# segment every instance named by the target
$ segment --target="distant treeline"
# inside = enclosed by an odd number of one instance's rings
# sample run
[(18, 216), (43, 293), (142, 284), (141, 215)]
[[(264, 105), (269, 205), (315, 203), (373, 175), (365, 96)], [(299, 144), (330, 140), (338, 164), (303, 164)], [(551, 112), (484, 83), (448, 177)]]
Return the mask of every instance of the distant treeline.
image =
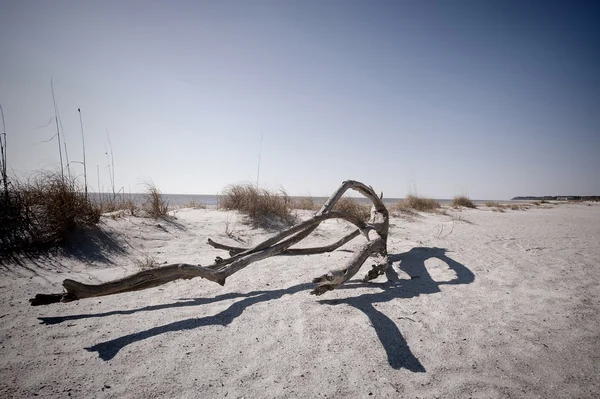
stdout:
[(514, 200), (544, 200), (551, 201), (549, 200), (560, 201), (600, 201), (600, 196), (519, 196), (511, 199)]

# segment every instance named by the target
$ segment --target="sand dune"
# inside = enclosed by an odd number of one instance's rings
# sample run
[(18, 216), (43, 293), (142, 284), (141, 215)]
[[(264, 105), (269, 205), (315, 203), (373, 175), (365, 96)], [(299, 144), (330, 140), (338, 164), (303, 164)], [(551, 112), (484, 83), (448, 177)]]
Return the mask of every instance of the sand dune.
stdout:
[[(600, 204), (567, 204), (558, 206), (500, 213), (488, 209), (448, 210), (448, 215), (424, 214), (411, 220), (398, 216), (392, 217), (388, 247), (394, 271), (388, 276), (368, 285), (360, 281), (368, 266), (343, 288), (318, 297), (309, 295), (312, 278), (341, 265), (364, 240), (361, 236), (333, 253), (300, 257), (275, 257), (256, 263), (231, 277), (223, 287), (201, 279), (177, 282), (144, 291), (31, 308), (27, 300), (38, 292), (61, 292), (60, 282), (65, 278), (97, 282), (118, 278), (139, 269), (135, 261), (150, 255), (159, 262), (211, 263), (215, 256), (227, 255), (205, 244), (208, 237), (233, 244), (256, 244), (273, 233), (244, 225), (239, 214), (214, 210), (179, 209), (173, 222), (129, 217), (105, 218), (101, 227), (72, 242), (65, 253), (3, 266), (1, 285), (0, 336), (0, 397), (176, 397), (203, 398), (348, 397), (464, 398), (468, 397), (591, 398), (600, 394)], [(327, 221), (302, 245), (330, 243), (353, 229), (343, 222)]]

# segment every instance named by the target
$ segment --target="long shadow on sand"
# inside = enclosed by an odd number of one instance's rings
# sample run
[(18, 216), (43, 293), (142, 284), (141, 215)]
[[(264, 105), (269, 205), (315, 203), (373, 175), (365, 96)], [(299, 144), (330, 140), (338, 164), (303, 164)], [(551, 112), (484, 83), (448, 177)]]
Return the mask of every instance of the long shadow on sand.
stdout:
[[(352, 306), (366, 314), (375, 329), (376, 333), (386, 352), (389, 364), (395, 369), (405, 368), (414, 372), (424, 372), (425, 368), (413, 354), (398, 327), (390, 318), (375, 308), (374, 304), (404, 298), (409, 298), (425, 294), (440, 293), (440, 285), (457, 284), (468, 284), (474, 281), (474, 274), (463, 265), (446, 256), (446, 249), (436, 248), (416, 247), (405, 253), (389, 256), (392, 264), (400, 263), (398, 267), (409, 275), (411, 279), (400, 279), (393, 266), (388, 268), (388, 281), (384, 283), (350, 283), (342, 288), (349, 289), (361, 286), (380, 288), (380, 292), (364, 294), (349, 298), (318, 301), (323, 304), (332, 305), (346, 304)], [(210, 298), (199, 298), (168, 304), (149, 306), (136, 309), (106, 312), (102, 313), (73, 315), (58, 317), (39, 317), (43, 324), (56, 324), (71, 320), (131, 314), (142, 312), (189, 306), (197, 306), (225, 300), (244, 298), (216, 315), (199, 318), (192, 318), (171, 323), (96, 344), (86, 350), (96, 351), (102, 359), (107, 361), (115, 357), (117, 353), (127, 345), (169, 332), (195, 329), (200, 327), (212, 325), (228, 325), (248, 307), (261, 302), (266, 302), (312, 288), (312, 284), (307, 283), (277, 290), (261, 290), (243, 294), (237, 293), (229, 293)], [(456, 278), (446, 282), (437, 282), (432, 279), (425, 266), (425, 261), (430, 258), (437, 258), (445, 262), (456, 274)]]
[(39, 270), (68, 271), (69, 269), (63, 265), (62, 258), (73, 259), (86, 263), (98, 263), (113, 264), (113, 256), (118, 255), (123, 255), (127, 253), (127, 243), (115, 232), (109, 229), (98, 226), (79, 228), (73, 232), (62, 246), (51, 248), (40, 246), (33, 246), (26, 251), (14, 254), (6, 255), (0, 254), (0, 270), (9, 273), (17, 273), (25, 271), (35, 276), (40, 276)]
[[(359, 286), (381, 287), (381, 292), (364, 294), (343, 299), (321, 300), (320, 303), (331, 305), (347, 304), (365, 313), (371, 322), (386, 352), (389, 364), (395, 369), (405, 368), (414, 372), (426, 372), (425, 368), (413, 354), (397, 325), (387, 316), (375, 308), (374, 304), (401, 298), (407, 299), (421, 295), (440, 293), (440, 285), (458, 284), (468, 284), (474, 281), (474, 275), (468, 268), (448, 257), (445, 249), (432, 247), (416, 247), (407, 252), (388, 256), (391, 264), (386, 273), (388, 281), (384, 283), (365, 283), (349, 284), (339, 288), (350, 289)], [(435, 282), (425, 267), (425, 261), (431, 258), (437, 258), (446, 263), (450, 269), (456, 273), (456, 277), (451, 281)], [(398, 268), (410, 276), (410, 279), (400, 279), (394, 267)]]

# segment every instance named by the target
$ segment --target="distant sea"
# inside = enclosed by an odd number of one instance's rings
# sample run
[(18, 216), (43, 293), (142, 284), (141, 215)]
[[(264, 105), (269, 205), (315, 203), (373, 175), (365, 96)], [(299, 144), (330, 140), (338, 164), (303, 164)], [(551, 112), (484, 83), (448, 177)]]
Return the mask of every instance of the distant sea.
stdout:
[[(202, 204), (208, 207), (216, 207), (218, 195), (179, 194), (163, 194), (170, 206), (177, 207), (181, 207), (191, 203)], [(126, 194), (117, 194), (119, 198), (132, 199), (135, 203), (140, 204), (143, 200), (143, 194)], [(493, 201), (502, 204), (506, 204), (524, 202), (531, 202), (528, 201), (494, 200), (472, 200), (477, 205), (483, 206), (488, 201)], [(330, 197), (313, 197), (291, 196), (292, 199), (312, 198), (315, 203), (323, 203)], [(91, 193), (92, 197), (96, 200), (103, 198), (112, 198), (112, 193)], [(384, 198), (383, 202), (389, 206), (397, 203), (403, 200), (403, 198)], [(363, 204), (370, 204), (369, 200), (361, 196), (352, 198)], [(436, 199), (442, 205), (451, 205), (452, 199)]]

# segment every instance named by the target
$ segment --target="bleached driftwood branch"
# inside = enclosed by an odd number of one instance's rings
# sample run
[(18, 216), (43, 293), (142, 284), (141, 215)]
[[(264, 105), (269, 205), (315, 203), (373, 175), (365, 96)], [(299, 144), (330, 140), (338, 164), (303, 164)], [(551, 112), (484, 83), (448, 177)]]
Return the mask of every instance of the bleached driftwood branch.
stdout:
[[(305, 255), (322, 253), (334, 250), (362, 233), (368, 240), (342, 269), (332, 271), (312, 280), (317, 285), (311, 293), (319, 295), (336, 288), (355, 275), (369, 256), (377, 254), (377, 262), (365, 277), (365, 282), (385, 273), (387, 266), (387, 238), (389, 226), (389, 214), (380, 197), (376, 195), (372, 188), (357, 181), (348, 180), (343, 183), (312, 218), (287, 229), (251, 248), (232, 247), (208, 240), (210, 246), (229, 251), (231, 257), (226, 259), (218, 257), (213, 265), (205, 266), (179, 263), (162, 266), (155, 269), (142, 271), (123, 278), (96, 285), (86, 284), (66, 278), (63, 282), (64, 293), (58, 294), (38, 294), (29, 301), (34, 306), (58, 302), (68, 302), (81, 299), (115, 294), (152, 288), (175, 280), (199, 277), (224, 285), (227, 278), (254, 262), (276, 255)], [(326, 246), (309, 248), (290, 248), (311, 234), (322, 221), (332, 218), (343, 219), (355, 225), (357, 229), (336, 242)], [(350, 214), (332, 210), (336, 203), (348, 189), (356, 190), (370, 200), (373, 204), (369, 221), (365, 222)]]

